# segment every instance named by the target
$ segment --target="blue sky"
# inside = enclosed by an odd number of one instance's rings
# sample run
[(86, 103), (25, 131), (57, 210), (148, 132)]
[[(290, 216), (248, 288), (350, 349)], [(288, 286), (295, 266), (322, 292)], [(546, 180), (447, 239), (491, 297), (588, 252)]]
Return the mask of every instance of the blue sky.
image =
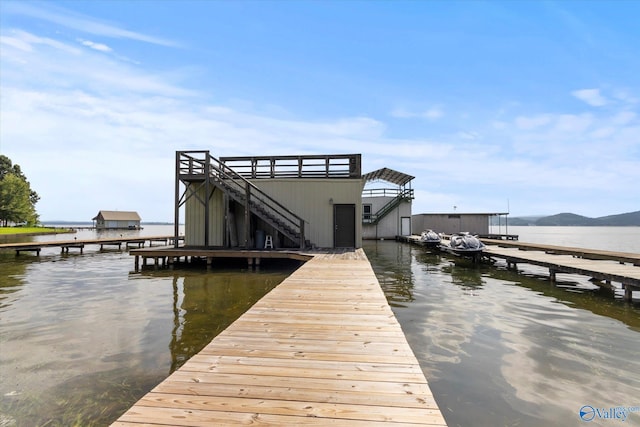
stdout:
[(385, 166), (414, 176), (414, 213), (436, 212), (504, 212), (508, 207), (512, 215), (576, 213), (592, 217), (640, 210), (640, 34), (638, 1), (492, 1), (122, 1), (55, 1), (39, 2), (3, 0), (0, 4), (0, 152), (19, 164), (42, 199), (37, 206), (42, 220), (90, 220), (100, 209), (137, 210), (145, 221), (172, 221), (175, 150), (207, 149), (215, 156), (362, 153), (364, 173)]

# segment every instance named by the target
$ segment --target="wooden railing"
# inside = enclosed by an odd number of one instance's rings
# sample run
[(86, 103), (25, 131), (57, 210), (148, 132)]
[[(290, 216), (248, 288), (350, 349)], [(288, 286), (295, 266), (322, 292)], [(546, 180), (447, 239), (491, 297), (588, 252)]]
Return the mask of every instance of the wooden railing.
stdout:
[(281, 178), (361, 178), (361, 154), (335, 154), (333, 155), (278, 156), (240, 157), (221, 157), (220, 161), (230, 167), (239, 174), (246, 178), (254, 179)]
[[(252, 212), (276, 228), (288, 238), (293, 241), (298, 241), (302, 249), (305, 244), (305, 221), (272, 197), (265, 193), (252, 183), (244, 176), (220, 160), (210, 155), (208, 151), (179, 151), (176, 156), (178, 179), (185, 181), (203, 181), (207, 180), (225, 191), (231, 198), (244, 205), (247, 210)], [(183, 200), (179, 199), (178, 204), (182, 204)]]

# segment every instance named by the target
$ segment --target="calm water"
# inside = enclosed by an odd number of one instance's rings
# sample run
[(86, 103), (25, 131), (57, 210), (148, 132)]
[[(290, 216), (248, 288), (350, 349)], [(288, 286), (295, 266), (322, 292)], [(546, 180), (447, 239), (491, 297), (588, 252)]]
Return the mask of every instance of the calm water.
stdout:
[[(418, 358), (449, 425), (472, 426), (577, 426), (586, 424), (577, 416), (580, 407), (640, 406), (640, 307), (611, 298), (586, 280), (564, 275), (560, 287), (549, 286), (543, 271), (528, 268), (518, 273), (494, 266), (475, 266), (408, 245), (386, 241), (365, 243), (365, 248), (388, 298)], [(87, 247), (84, 254), (60, 255), (58, 249), (44, 249), (40, 258), (27, 254), (0, 253), (0, 426), (107, 425), (142, 396), (294, 270), (292, 265), (273, 265), (258, 272), (247, 272), (244, 262), (208, 272), (199, 269), (132, 272), (134, 259), (125, 252)], [(634, 252), (639, 252), (640, 228), (596, 230), (591, 228), (509, 227), (509, 233), (521, 234), (521, 240)], [(172, 234), (172, 227), (152, 226), (130, 233), (145, 235)], [(622, 425), (640, 425), (640, 414), (634, 414)], [(94, 231), (81, 231), (77, 238), (97, 238)], [(60, 235), (65, 241), (74, 235)], [(620, 422), (609, 420), (600, 425)]]
[[(476, 266), (458, 259), (431, 253), (421, 248), (386, 241), (366, 243), (365, 249), (387, 296), (428, 379), (434, 395), (450, 426), (555, 426), (616, 425), (620, 420), (595, 420), (588, 424), (579, 417), (579, 409), (585, 405), (601, 408), (640, 406), (640, 305), (637, 301), (631, 305), (610, 297), (609, 291), (599, 291), (585, 279), (564, 275), (559, 287), (550, 286), (544, 271), (527, 269), (516, 272), (488, 265)], [(558, 228), (562, 242), (555, 241), (549, 227), (523, 227), (509, 232), (521, 235), (521, 240), (536, 242), (639, 252), (640, 228), (598, 230), (576, 229)], [(640, 425), (640, 412), (631, 415), (623, 425)], [(596, 236), (604, 236), (614, 242), (602, 241)]]
[[(85, 254), (60, 255), (59, 249), (43, 249), (41, 258), (26, 254), (17, 257), (11, 252), (0, 253), (0, 426), (69, 426), (108, 425), (138, 399), (199, 350), (254, 303), (291, 273), (298, 264), (264, 264), (259, 272), (246, 272), (246, 262), (215, 269), (209, 273), (204, 269), (133, 272), (133, 257), (116, 249), (98, 252), (99, 247), (85, 247)], [(167, 227), (146, 227), (143, 231), (125, 233), (149, 235), (171, 234)], [(95, 238), (95, 232), (84, 231), (77, 238)]]

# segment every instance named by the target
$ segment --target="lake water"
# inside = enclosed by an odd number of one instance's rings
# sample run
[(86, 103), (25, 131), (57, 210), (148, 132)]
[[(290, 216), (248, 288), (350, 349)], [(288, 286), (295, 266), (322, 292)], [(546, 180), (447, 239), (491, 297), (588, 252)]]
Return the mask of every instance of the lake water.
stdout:
[[(518, 273), (498, 266), (475, 265), (417, 247), (390, 241), (367, 241), (364, 248), (429, 382), (449, 426), (577, 426), (586, 424), (579, 417), (580, 408), (640, 407), (640, 304), (627, 304), (579, 277), (562, 275), (558, 287), (550, 285), (544, 271), (523, 267)], [(201, 269), (133, 271), (133, 258), (124, 251), (85, 247), (85, 254), (60, 255), (59, 249), (43, 249), (41, 257), (0, 252), (0, 426), (108, 425), (133, 403), (203, 346), (296, 268), (291, 264), (264, 265), (259, 272), (247, 271), (244, 262), (208, 271)], [(521, 241), (639, 252), (640, 228), (608, 228), (509, 227), (509, 233), (520, 234)], [(130, 233), (148, 235), (173, 234), (171, 226), (153, 226)], [(640, 425), (640, 413), (633, 412), (624, 425)], [(77, 238), (95, 238), (95, 231), (82, 231)], [(594, 425), (608, 425), (619, 420), (606, 420)], [(74, 235), (59, 235), (65, 241)]]
[[(419, 247), (385, 241), (366, 243), (365, 249), (389, 301), (420, 363), (449, 426), (582, 426), (589, 423), (580, 418), (580, 409), (587, 405), (600, 409), (621, 407), (636, 408), (623, 425), (640, 425), (640, 305), (637, 300), (632, 305), (611, 297), (610, 291), (602, 291), (580, 276), (559, 275), (559, 286), (550, 285), (547, 270), (518, 264), (519, 273), (499, 266), (476, 265), (451, 257), (433, 253)], [(519, 234), (521, 241), (640, 253), (640, 228), (510, 227), (509, 234)], [(617, 425), (621, 420), (594, 419), (590, 425)]]

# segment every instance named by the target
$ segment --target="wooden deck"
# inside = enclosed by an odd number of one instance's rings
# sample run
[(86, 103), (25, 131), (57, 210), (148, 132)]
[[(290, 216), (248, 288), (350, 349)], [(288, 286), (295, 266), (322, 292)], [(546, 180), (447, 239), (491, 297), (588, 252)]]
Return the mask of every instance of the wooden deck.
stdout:
[(141, 399), (112, 425), (118, 427), (150, 425), (194, 426), (253, 424), (259, 425), (408, 426), (445, 426), (445, 421), (434, 400), (426, 380), (388, 303), (362, 249), (341, 254), (317, 254), (262, 299), (183, 366)]
[[(598, 280), (595, 284), (602, 287), (613, 289), (612, 282), (620, 283), (624, 291), (624, 300), (632, 301), (634, 291), (640, 291), (640, 254), (632, 253), (570, 247), (502, 240), (480, 239), (487, 245), (483, 253), (484, 257), (505, 259), (509, 268), (521, 262), (548, 268), (551, 282), (555, 282), (557, 273), (577, 274), (591, 277)], [(398, 240), (422, 246), (419, 235), (399, 236)]]
[(525, 251), (541, 251), (549, 254), (564, 255), (568, 255), (581, 258), (593, 260), (611, 260), (623, 263), (631, 263), (640, 267), (640, 254), (617, 251), (609, 251), (594, 249), (590, 249), (552, 245), (534, 243), (530, 243), (485, 239), (481, 240), (488, 245), (495, 245), (506, 248), (516, 248)]
[(509, 267), (518, 263), (526, 263), (545, 267), (549, 269), (551, 282), (555, 282), (556, 274), (561, 273), (578, 274), (592, 277), (603, 282), (595, 284), (611, 288), (611, 282), (621, 283), (625, 293), (625, 300), (632, 301), (632, 291), (640, 291), (640, 267), (634, 264), (625, 264), (624, 260), (634, 259), (634, 254), (624, 254), (620, 260), (615, 261), (607, 259), (594, 260), (589, 258), (576, 255), (567, 255), (569, 247), (559, 254), (546, 252), (542, 250), (534, 250), (530, 248), (523, 250), (516, 247), (506, 248), (492, 245), (486, 247), (484, 252), (485, 256), (505, 259)]
[[(82, 254), (85, 245), (93, 245), (100, 246), (100, 250), (103, 250), (104, 246), (117, 246), (120, 250), (123, 244), (127, 249), (134, 246), (139, 248), (144, 246), (146, 242), (149, 242), (149, 246), (153, 246), (153, 242), (160, 242), (161, 245), (166, 245), (173, 242), (175, 238), (172, 234), (171, 236), (159, 236), (115, 237), (92, 239), (75, 239), (52, 241), (20, 242), (22, 243), (6, 243), (0, 244), (0, 250), (14, 250), (18, 256), (21, 252), (35, 252), (38, 256), (42, 248), (59, 247), (62, 249), (62, 253), (68, 253), (70, 248), (78, 248)], [(184, 239), (180, 235), (179, 240)]]

